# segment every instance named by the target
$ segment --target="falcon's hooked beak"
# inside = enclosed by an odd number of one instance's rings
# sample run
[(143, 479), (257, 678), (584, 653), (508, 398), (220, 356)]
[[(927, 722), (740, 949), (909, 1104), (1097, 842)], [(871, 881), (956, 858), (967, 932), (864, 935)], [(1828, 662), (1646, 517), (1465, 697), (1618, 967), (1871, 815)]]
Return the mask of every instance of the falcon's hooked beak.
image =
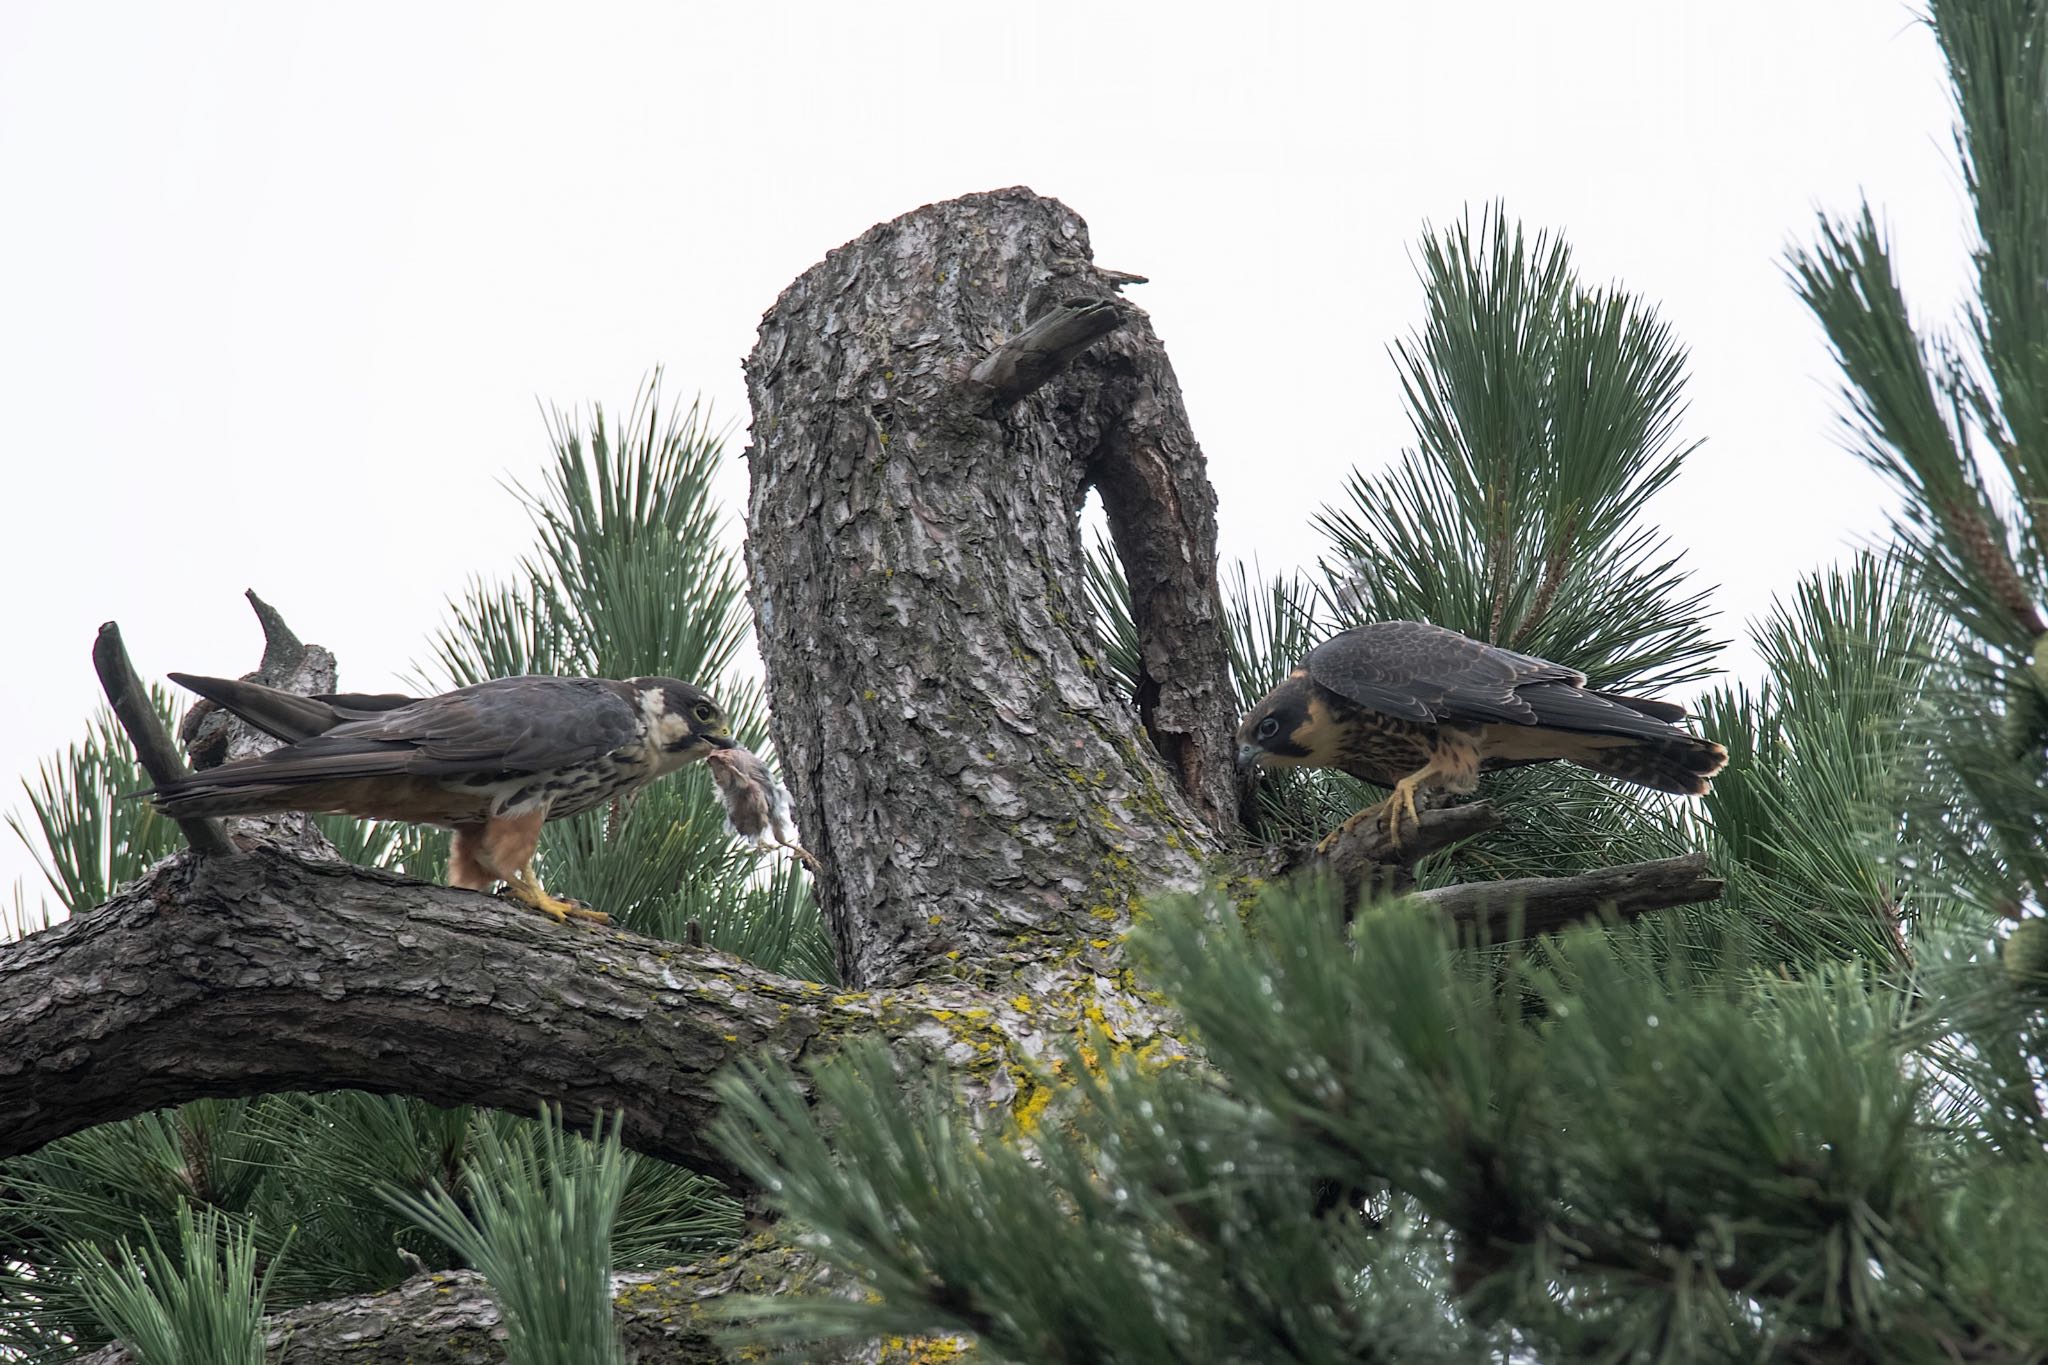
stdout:
[(701, 737), (714, 749), (721, 750), (739, 748), (738, 741), (723, 733), (717, 734), (707, 733)]
[(1311, 738), (1319, 727), (1317, 714), (1319, 706), (1310, 692), (1305, 674), (1288, 678), (1270, 692), (1247, 714), (1237, 730), (1237, 766), (1240, 772), (1271, 766), (1296, 766), (1309, 759)]

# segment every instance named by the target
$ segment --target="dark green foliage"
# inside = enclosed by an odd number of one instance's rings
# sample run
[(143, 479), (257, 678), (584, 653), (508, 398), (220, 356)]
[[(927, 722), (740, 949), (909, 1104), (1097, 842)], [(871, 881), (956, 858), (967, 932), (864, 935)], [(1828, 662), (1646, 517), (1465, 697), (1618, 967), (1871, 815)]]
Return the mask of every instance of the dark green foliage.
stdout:
[(452, 686), (526, 673), (619, 677), (662, 675), (701, 681), (721, 680), (738, 657), (750, 629), (743, 578), (721, 535), (722, 519), (709, 487), (725, 457), (723, 441), (694, 404), (686, 409), (663, 406), (658, 374), (639, 395), (622, 423), (608, 423), (602, 407), (593, 407), (587, 423), (556, 410), (548, 426), (555, 453), (538, 493), (516, 489), (535, 524), (538, 549), (523, 559), (514, 586), (475, 583), (458, 603), (433, 649), (438, 670)]
[(189, 1205), (177, 1210), (177, 1250), (166, 1251), (152, 1236), (139, 1251), (123, 1240), (114, 1259), (91, 1247), (80, 1247), (81, 1291), (98, 1317), (113, 1324), (140, 1365), (263, 1365), (266, 1283), (258, 1275), (256, 1249), (248, 1232), (235, 1230), (210, 1209), (195, 1214)]
[[(1019, 1360), (1229, 1361), (1374, 1359), (1383, 1325), (1405, 1326), (1418, 1347), (1411, 1360), (1469, 1360), (1470, 1338), (1442, 1332), (1436, 1277), (1413, 1261), (1413, 1228), (1390, 1226), (1377, 1238), (1354, 1226), (1335, 1230), (1342, 1254), (1332, 1258), (1328, 1233), (1306, 1217), (1308, 1186), (1270, 1179), (1278, 1150), (1244, 1127), (1255, 1116), (1194, 1075), (1141, 1075), (1117, 1065), (1097, 1081), (1073, 1058), (1085, 1098), (1067, 1126), (1036, 1129), (1028, 1152), (1016, 1134), (980, 1133), (957, 1112), (943, 1073), (902, 1078), (879, 1047), (857, 1046), (817, 1073), (820, 1112), (834, 1135), (829, 1146), (784, 1074), (749, 1069), (722, 1087), (733, 1113), (720, 1127), (730, 1151), (815, 1232), (814, 1245), (834, 1263), (857, 1268), (879, 1299), (788, 1298), (727, 1304), (727, 1312), (752, 1321), (743, 1338), (788, 1343), (836, 1336), (974, 1334), (999, 1358)], [(858, 1154), (843, 1166), (834, 1153)]]
[[(240, 1235), (253, 1232), (247, 1215), (264, 1196), (269, 1145), (251, 1130), (251, 1101), (204, 1101), (81, 1132), (0, 1167), (0, 1310), (0, 1350), (14, 1350), (30, 1361), (65, 1359), (71, 1352), (60, 1344), (67, 1335), (89, 1345), (105, 1340), (111, 1326), (87, 1302), (79, 1278), (93, 1266), (83, 1249), (113, 1252), (124, 1242), (156, 1247), (175, 1259), (182, 1245), (179, 1220), (196, 1206), (227, 1217)], [(274, 1254), (291, 1234), (288, 1220), (258, 1239), (259, 1246)]]
[[(183, 838), (175, 824), (129, 794), (149, 786), (129, 740), (109, 710), (103, 707), (91, 718), (86, 739), (41, 766), (37, 779), (24, 782), (29, 802), (29, 817), (11, 811), (6, 819), (14, 834), (35, 853), (49, 886), (68, 913), (102, 904), (114, 891), (160, 859), (183, 847)], [(165, 689), (152, 685), (149, 700), (166, 727), (174, 729), (178, 713)]]
[(614, 1261), (612, 1235), (636, 1160), (619, 1147), (617, 1128), (586, 1141), (563, 1132), (558, 1114), (549, 1113), (537, 1124), (484, 1128), (474, 1151), (462, 1161), (461, 1197), (437, 1184), (424, 1195), (393, 1195), (388, 1202), (410, 1220), (454, 1248), (485, 1277), (505, 1319), (510, 1365), (624, 1365), (613, 1320), (610, 1274)]
[[(751, 1303), (761, 1336), (974, 1333), (1002, 1359), (1300, 1361), (1467, 1359), (1512, 1345), (1540, 1360), (1939, 1359), (1943, 1343), (2048, 1341), (2041, 1297), (1995, 1292), (2010, 1276), (1960, 1278), (1956, 1265), (1988, 1263), (1972, 1219), (1997, 1218), (2010, 1256), (2042, 1265), (2048, 1240), (1956, 1172), (1981, 1165), (1997, 1135), (1959, 1114), (1938, 1122), (1925, 1066), (1914, 1066), (1916, 1002), (1851, 966), (1789, 977), (1739, 966), (1697, 966), (1670, 943), (1676, 924), (1581, 930), (1521, 958), (1462, 952), (1435, 918), (1395, 905), (1370, 909), (1349, 928), (1330, 888), (1312, 884), (1264, 896), (1249, 927), (1226, 897), (1159, 905), (1137, 941), (1144, 972), (1201, 1038), (1210, 1070), (1113, 1065), (1075, 1088), (1063, 1119), (1021, 1135), (979, 1134), (949, 1106), (942, 1075), (901, 1081), (880, 1052), (858, 1052), (818, 1068), (815, 1117), (780, 1075), (755, 1071), (729, 1085), (728, 1149), (880, 1299)], [(2037, 1145), (2007, 1152), (2001, 1195), (2048, 1193), (2048, 1158)], [(1958, 1009), (1984, 988), (1982, 966), (1952, 979)], [(1311, 1217), (1317, 1191), (1350, 1191), (1350, 1207)]]
[[(11, 1266), (0, 1276), (0, 1359), (10, 1350), (31, 1361), (68, 1359), (56, 1332), (89, 1344), (105, 1339), (110, 1327), (83, 1296), (82, 1280), (94, 1264), (85, 1251), (148, 1241), (176, 1259), (179, 1219), (195, 1208), (207, 1210), (252, 1244), (274, 1307), (384, 1289), (413, 1274), (418, 1262), (441, 1268), (466, 1264), (466, 1251), (419, 1230), (391, 1206), (394, 1196), (423, 1197), (438, 1187), (465, 1199), (470, 1170), (483, 1150), (533, 1145), (533, 1120), (465, 1108), (441, 1109), (413, 1099), (344, 1092), (195, 1103), (88, 1130), (0, 1166), (0, 1253)], [(618, 1269), (652, 1268), (728, 1239), (738, 1231), (738, 1208), (712, 1182), (663, 1162), (625, 1154), (625, 1183), (609, 1245)]]
[(1751, 952), (1808, 963), (1844, 956), (1902, 964), (1906, 930), (1923, 914), (1943, 911), (1954, 897), (1936, 835), (1915, 811), (1951, 806), (1957, 793), (1918, 718), (1954, 698), (1943, 688), (1948, 631), (1944, 617), (1899, 559), (1864, 555), (1845, 568), (1806, 580), (1757, 627), (1756, 644), (1770, 671), (1763, 687), (1721, 686), (1700, 702), (1701, 726), (1730, 747), (1730, 765), (1703, 803), (1698, 839), (1705, 839), (1730, 881), (1729, 904), (1739, 910)]
[(1930, 7), (1931, 22), (1948, 62), (1959, 115), (1956, 143), (1976, 214), (1976, 293), (1959, 328), (1933, 331), (1914, 325), (1887, 244), (1868, 205), (1851, 220), (1822, 219), (1817, 246), (1792, 254), (1792, 280), (1824, 328), (1842, 368), (1847, 442), (1903, 495), (1895, 526), (1899, 542), (1957, 626), (1958, 662), (1972, 681), (1940, 719), (1938, 741), (1981, 817), (1954, 830), (1944, 850), (1959, 879), (2016, 907), (2048, 908), (2048, 623), (2041, 610), (2048, 586), (2048, 315), (2040, 291), (2048, 272), (2048, 11), (2036, 0), (1943, 0)]
[(2048, 317), (2039, 292), (2048, 271), (2048, 13), (2037, 0), (1945, 0), (1930, 7), (1931, 22), (1948, 61), (1960, 118), (1955, 138), (1976, 213), (1977, 294), (1963, 326), (1968, 346), (1940, 333), (1924, 339), (1908, 315), (1888, 249), (1868, 206), (1851, 222), (1821, 221), (1819, 247), (1792, 256), (1794, 282), (1825, 328), (1842, 366), (1849, 443), (1906, 494), (1900, 539), (1915, 549), (1955, 616), (1984, 647), (2007, 664), (2021, 664), (2035, 649), (2040, 588), (2048, 574)]
[(1685, 590), (1676, 551), (1642, 520), (1647, 503), (1676, 476), (1690, 447), (1676, 436), (1684, 383), (1684, 351), (1647, 304), (1621, 291), (1581, 286), (1563, 242), (1540, 233), (1531, 239), (1496, 208), (1475, 229), (1469, 220), (1425, 238), (1421, 253), (1429, 314), (1420, 332), (1394, 347), (1415, 444), (1382, 476), (1353, 475), (1348, 504), (1318, 518), (1337, 552), (1326, 568), (1342, 622), (1422, 619), (1578, 668), (1597, 686), (1657, 691), (1702, 676), (1716, 647), (1700, 622), (1705, 593)]

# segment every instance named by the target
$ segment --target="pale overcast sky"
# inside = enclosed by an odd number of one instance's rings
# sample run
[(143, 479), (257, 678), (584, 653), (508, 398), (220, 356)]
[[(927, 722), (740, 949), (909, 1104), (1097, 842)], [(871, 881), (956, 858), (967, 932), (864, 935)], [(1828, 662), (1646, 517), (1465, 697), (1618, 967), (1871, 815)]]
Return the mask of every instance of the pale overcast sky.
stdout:
[[(1707, 442), (1657, 509), (1734, 631), (1796, 577), (1882, 530), (1879, 486), (1836, 442), (1827, 355), (1780, 273), (1785, 246), (1866, 192), (1890, 222), (1919, 312), (1946, 314), (1966, 283), (1966, 203), (1949, 145), (1945, 81), (1930, 34), (1893, 0), (1721, 0), (1717, 3), (1030, 4), (100, 4), (0, 2), (0, 499), (9, 660), (0, 673), (0, 810), (22, 806), (17, 775), (72, 738), (99, 697), (87, 655), (98, 623), (117, 618), (141, 670), (237, 674), (255, 665), (260, 639), (240, 592), (254, 586), (306, 637), (336, 649), (348, 688), (394, 686), (469, 575), (501, 573), (528, 542), (525, 520), (500, 481), (533, 478), (548, 450), (536, 403), (625, 405), (653, 365), (745, 429), (740, 365), (761, 314), (791, 278), (864, 228), (935, 199), (1018, 183), (1061, 198), (1089, 220), (1099, 261), (1152, 279), (1132, 291), (1170, 348), (1221, 499), (1224, 551), (1280, 569), (1315, 558), (1303, 500), (1391, 457), (1407, 438), (1387, 347), (1422, 315), (1411, 250), (1421, 228), (1497, 198), (1527, 224), (1562, 230), (1589, 280), (1616, 280), (1656, 302), (1692, 351), (1689, 435)], [(0, 829), (0, 894), (33, 864)], [(726, 484), (738, 519), (742, 437)]]

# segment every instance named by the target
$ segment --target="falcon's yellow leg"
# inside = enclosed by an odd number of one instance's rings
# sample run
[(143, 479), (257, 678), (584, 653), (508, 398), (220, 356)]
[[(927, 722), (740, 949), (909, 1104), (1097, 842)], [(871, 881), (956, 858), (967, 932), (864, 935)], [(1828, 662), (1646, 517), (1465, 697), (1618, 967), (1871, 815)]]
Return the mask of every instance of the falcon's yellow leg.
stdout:
[(1408, 822), (1419, 827), (1419, 818), (1414, 795), (1421, 785), (1433, 777), (1456, 774), (1457, 768), (1442, 764), (1434, 756), (1425, 767), (1397, 782), (1386, 800), (1356, 812), (1317, 844), (1317, 854), (1328, 856), (1347, 833), (1367, 820), (1381, 820), (1385, 824), (1390, 847), (1397, 850), (1400, 846), (1402, 817), (1405, 813)]
[(609, 923), (609, 915), (573, 900), (556, 897), (546, 891), (540, 882), (530, 861), (518, 874), (506, 880), (504, 893), (511, 899), (542, 912), (559, 922), (572, 917), (599, 923)]

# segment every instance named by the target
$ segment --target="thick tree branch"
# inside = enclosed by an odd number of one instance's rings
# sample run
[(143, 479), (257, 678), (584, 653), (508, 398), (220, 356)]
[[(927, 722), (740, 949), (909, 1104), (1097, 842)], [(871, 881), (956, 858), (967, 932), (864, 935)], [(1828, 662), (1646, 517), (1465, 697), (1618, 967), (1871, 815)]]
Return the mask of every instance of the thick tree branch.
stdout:
[(170, 861), (102, 907), (0, 949), (0, 1155), (18, 1155), (71, 1132), (191, 1099), (342, 1089), (417, 1095), (443, 1105), (471, 1103), (528, 1114), (553, 1102), (573, 1126), (619, 1111), (627, 1146), (741, 1184), (707, 1137), (714, 1074), (739, 1055), (798, 1063), (855, 1032), (888, 1040), (911, 1059), (945, 1059), (973, 1113), (998, 1120), (1085, 1017), (1123, 1042), (1181, 1052), (1158, 1008), (1116, 988), (1117, 946), (1106, 937), (1022, 982), (1007, 977), (986, 986), (946, 976), (894, 993), (847, 993), (763, 971), (712, 950), (548, 919), (482, 895), (260, 849), (245, 855)]
[(197, 1098), (356, 1088), (532, 1113), (543, 1100), (561, 1104), (571, 1124), (587, 1125), (598, 1112), (623, 1111), (626, 1141), (637, 1149), (726, 1178), (733, 1175), (705, 1137), (712, 1073), (740, 1053), (793, 1058), (846, 1024), (875, 1024), (866, 1001), (835, 1006), (824, 989), (759, 971), (720, 954), (620, 933), (562, 925), (472, 892), (425, 886), (387, 875), (264, 852), (171, 862), (102, 907), (0, 950), (0, 1156), (14, 1155), (86, 1127)]
[(1661, 909), (1719, 899), (1725, 883), (1707, 873), (1704, 854), (1693, 853), (1669, 859), (1609, 867), (1574, 876), (1463, 883), (1413, 893), (1413, 868), (1422, 858), (1500, 825), (1500, 818), (1486, 801), (1420, 811), (1418, 828), (1405, 827), (1399, 845), (1392, 842), (1382, 821), (1368, 820), (1345, 832), (1329, 853), (1313, 856), (1311, 863), (1339, 874), (1349, 893), (1406, 894), (1492, 941), (1553, 932), (1572, 922), (1611, 911), (1626, 919)]
[(1313, 855), (1313, 863), (1336, 873), (1352, 895), (1368, 890), (1380, 893), (1403, 892), (1413, 886), (1413, 867), (1424, 858), (1471, 837), (1498, 827), (1502, 820), (1487, 801), (1473, 801), (1466, 804), (1419, 811), (1417, 827), (1405, 827), (1398, 845), (1390, 836), (1383, 820), (1366, 820), (1342, 833), (1328, 853)]
[(1708, 872), (1704, 854), (1696, 852), (1668, 859), (1614, 866), (1571, 877), (1513, 879), (1448, 886), (1415, 893), (1413, 899), (1499, 942), (1511, 936), (1533, 936), (1553, 932), (1571, 923), (1612, 911), (1625, 920), (1675, 906), (1719, 900), (1726, 884)]

